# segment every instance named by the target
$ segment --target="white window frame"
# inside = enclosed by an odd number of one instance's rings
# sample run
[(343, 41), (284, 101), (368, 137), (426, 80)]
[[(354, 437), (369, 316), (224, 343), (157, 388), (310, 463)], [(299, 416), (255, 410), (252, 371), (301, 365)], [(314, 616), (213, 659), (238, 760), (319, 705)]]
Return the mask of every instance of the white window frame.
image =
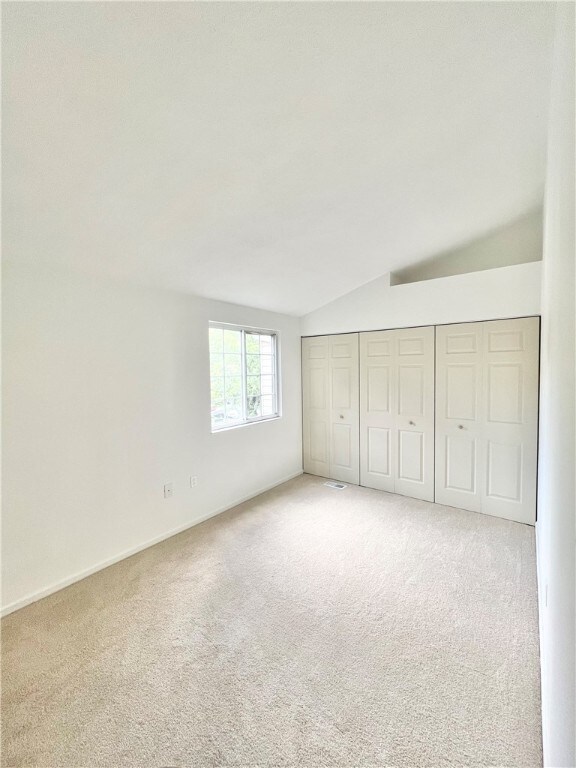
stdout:
[[(213, 328), (225, 330), (231, 330), (241, 332), (241, 372), (242, 394), (242, 419), (233, 424), (224, 424), (220, 426), (214, 426), (210, 417), (211, 432), (215, 433), (246, 426), (252, 424), (281, 418), (281, 396), (279, 331), (244, 325), (231, 324), (213, 321), (209, 321), (209, 330)], [(276, 408), (275, 413), (264, 416), (248, 417), (246, 355), (246, 334), (251, 335), (271, 335), (273, 346), (275, 393), (275, 400)], [(212, 376), (209, 364), (209, 380), (211, 384)], [(210, 393), (210, 405), (212, 409), (212, 402)], [(209, 355), (211, 354), (209, 340)]]

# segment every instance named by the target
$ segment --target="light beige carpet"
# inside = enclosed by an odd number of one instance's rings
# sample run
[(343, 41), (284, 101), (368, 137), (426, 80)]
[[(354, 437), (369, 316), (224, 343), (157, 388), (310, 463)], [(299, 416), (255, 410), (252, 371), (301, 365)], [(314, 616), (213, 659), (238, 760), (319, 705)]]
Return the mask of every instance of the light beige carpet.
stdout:
[(537, 617), (533, 529), (523, 525), (357, 487), (339, 491), (327, 489), (320, 478), (303, 476), (18, 612), (3, 621), (3, 766), (75, 767), (346, 766), (541, 766)]

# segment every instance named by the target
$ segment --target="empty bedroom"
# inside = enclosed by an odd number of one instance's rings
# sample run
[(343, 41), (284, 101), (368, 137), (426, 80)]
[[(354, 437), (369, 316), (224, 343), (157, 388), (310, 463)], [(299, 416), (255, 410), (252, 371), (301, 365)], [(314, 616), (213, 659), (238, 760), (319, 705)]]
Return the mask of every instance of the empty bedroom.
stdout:
[(489, 768), (576, 768), (576, 473), (574, 159), (574, 2), (288, 2), (6, 1), (2, 3), (2, 277), (1, 765), (7, 768)]

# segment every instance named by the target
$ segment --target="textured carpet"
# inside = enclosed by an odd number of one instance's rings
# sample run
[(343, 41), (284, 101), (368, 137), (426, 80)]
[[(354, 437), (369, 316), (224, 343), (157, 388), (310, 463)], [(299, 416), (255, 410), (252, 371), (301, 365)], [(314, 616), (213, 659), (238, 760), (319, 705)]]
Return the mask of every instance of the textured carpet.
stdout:
[(3, 622), (3, 766), (81, 767), (168, 766), (203, 768), (211, 766), (540, 766), (541, 752), (534, 530), (527, 526), (363, 488), (330, 490), (322, 479), (305, 475), (7, 617)]

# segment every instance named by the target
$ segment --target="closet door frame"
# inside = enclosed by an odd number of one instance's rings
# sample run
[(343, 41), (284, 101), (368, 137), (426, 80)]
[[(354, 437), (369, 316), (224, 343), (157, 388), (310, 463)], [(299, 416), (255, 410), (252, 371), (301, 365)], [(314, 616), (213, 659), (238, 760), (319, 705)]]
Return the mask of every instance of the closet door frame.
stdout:
[(302, 410), (303, 472), (329, 477), (330, 467), (330, 434), (329, 383), (330, 345), (329, 337), (302, 337), (301, 350)]
[(394, 448), (396, 441), (396, 416), (395, 412), (396, 392), (394, 330), (361, 332), (359, 335), (360, 393), (360, 485), (389, 492), (394, 492), (395, 482), (395, 471)]
[[(533, 469), (530, 479), (531, 486), (530, 491), (534, 496), (534, 515), (520, 521), (533, 525), (537, 517), (537, 481), (539, 437), (539, 409), (540, 387), (541, 318), (538, 314), (505, 318), (494, 318), (476, 321), (466, 321), (450, 323), (440, 323), (429, 326), (406, 326), (399, 328), (384, 328), (358, 332), (360, 345), (364, 333), (383, 334), (396, 331), (409, 331), (416, 328), (429, 327), (434, 328), (434, 386), (433, 390), (434, 406), (434, 453), (433, 457), (434, 475), (434, 489), (433, 502), (439, 504), (452, 505), (464, 509), (472, 509), (463, 498), (458, 501), (444, 498), (439, 480), (439, 440), (438, 417), (439, 403), (437, 381), (438, 330), (444, 328), (452, 326), (461, 326), (464, 331), (467, 327), (472, 330), (474, 326), (484, 327), (488, 323), (503, 321), (525, 320), (530, 319), (537, 321), (537, 338), (534, 350), (536, 356), (535, 367), (536, 382), (530, 396), (533, 403), (534, 443), (531, 449), (530, 465)], [(476, 475), (475, 482), (484, 489), (487, 481), (485, 465), (486, 461), (476, 463)], [(484, 433), (477, 435), (476, 456), (485, 455), (487, 441)], [(357, 482), (362, 485), (362, 479), (367, 473), (363, 468), (360, 449), (358, 462), (360, 474)], [(328, 342), (331, 335), (302, 336), (302, 343), (312, 339), (324, 339)], [(363, 411), (360, 405), (359, 448), (363, 437), (363, 430), (362, 423)], [(497, 511), (490, 511), (477, 505), (474, 511), (500, 516)], [(460, 432), (464, 432), (466, 426), (462, 421), (454, 420), (456, 430), (462, 425)], [(481, 370), (474, 377), (480, 376), (483, 380), (487, 373)], [(485, 381), (481, 380), (479, 388), (485, 389)], [(367, 396), (360, 388), (360, 398)], [(306, 468), (306, 461), (304, 461), (304, 471), (311, 471)], [(306, 426), (303, 422), (303, 436), (306, 430)], [(333, 337), (348, 334), (332, 334)], [(328, 476), (318, 472), (311, 472), (319, 475)], [(305, 423), (304, 412), (303, 406), (303, 418)], [(400, 491), (394, 490), (392, 492), (398, 493)], [(443, 471), (445, 476), (446, 467)], [(479, 392), (476, 397), (480, 397)]]
[[(481, 489), (483, 485), (481, 454), (482, 450), (481, 397), (482, 389), (483, 327), (480, 323), (445, 324), (436, 328), (435, 441), (435, 503), (479, 512), (481, 508)], [(470, 398), (462, 398), (461, 392), (466, 384), (474, 392)], [(460, 395), (456, 394), (453, 402), (449, 401), (454, 388), (460, 389)]]
[(348, 333), (329, 336), (329, 353), (330, 357), (329, 372), (329, 406), (330, 424), (329, 477), (334, 480), (359, 485), (359, 479), (359, 343), (359, 333)]
[[(525, 322), (515, 328), (509, 325), (521, 319), (490, 321), (485, 340), (484, 393), (486, 415), (483, 438), (485, 483), (481, 511), (486, 514), (532, 525), (536, 523), (537, 507), (537, 474), (539, 407), (540, 322), (532, 323)], [(507, 380), (506, 397), (499, 402), (493, 393), (498, 391), (498, 380), (503, 377)], [(498, 477), (501, 466), (507, 467), (507, 471)], [(516, 403), (511, 395), (516, 388)], [(515, 475), (515, 483), (510, 481)]]
[(352, 484), (359, 484), (359, 387), (358, 333), (303, 337), (301, 341), (302, 423), (303, 469), (308, 473)]
[(435, 494), (435, 326), (418, 326), (405, 329), (395, 329), (396, 363), (395, 367), (396, 385), (396, 445), (394, 453), (396, 463), (394, 493), (433, 502)]
[[(437, 382), (438, 386), (440, 346), (438, 329), (454, 329), (464, 335), (468, 328), (479, 335), (478, 348), (478, 369), (476, 374), (478, 422), (475, 428), (476, 446), (475, 464), (476, 482), (475, 494), (460, 498), (446, 487), (446, 461), (442, 456), (443, 440), (448, 433), (439, 408), (443, 400), (440, 387), (436, 386), (436, 502), (534, 526), (537, 519), (537, 476), (538, 472), (541, 318), (540, 314), (517, 317), (438, 325), (436, 334)], [(493, 368), (514, 368), (527, 363), (518, 380), (524, 386), (519, 398), (521, 415), (516, 423), (525, 425), (523, 443), (521, 430), (513, 437), (512, 420), (507, 427), (505, 417), (489, 419), (490, 403), (489, 377)], [(497, 481), (493, 484), (491, 474), (491, 451), (495, 446), (501, 450), (503, 462), (513, 463), (511, 458), (514, 452), (510, 450), (515, 439), (520, 442), (517, 453), (518, 477), (518, 499), (507, 498), (505, 493), (498, 494)], [(491, 334), (507, 337), (519, 333), (505, 326), (520, 321), (529, 321), (519, 335), (518, 348), (491, 346)], [(525, 361), (515, 359), (515, 353), (526, 352)], [(459, 428), (466, 431), (466, 422), (454, 419)], [(528, 339), (528, 346), (524, 348), (524, 339)], [(521, 470), (525, 461), (525, 471)]]
[(416, 326), (408, 328), (360, 332), (360, 403), (361, 407), (360, 446), (360, 483), (364, 486), (434, 502), (434, 442), (435, 326)]

